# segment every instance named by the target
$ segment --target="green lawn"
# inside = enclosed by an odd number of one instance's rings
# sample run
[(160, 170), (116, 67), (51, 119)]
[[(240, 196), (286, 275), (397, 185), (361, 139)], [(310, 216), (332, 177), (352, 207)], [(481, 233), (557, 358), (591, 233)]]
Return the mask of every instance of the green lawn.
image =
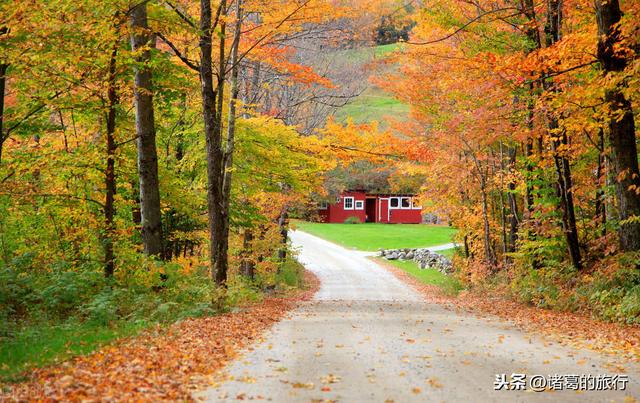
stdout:
[(56, 325), (50, 323), (36, 324), (20, 329), (12, 338), (0, 339), (0, 384), (4, 381), (12, 382), (24, 380), (24, 372), (34, 368), (64, 361), (72, 357), (89, 353), (106, 344), (118, 338), (134, 335), (144, 327), (142, 323), (133, 323), (121, 321), (111, 326), (94, 325), (73, 320), (69, 320), (65, 323)]
[(387, 263), (388, 263), (401, 269), (424, 284), (431, 284), (439, 287), (446, 293), (450, 295), (456, 295), (462, 288), (459, 282), (453, 277), (445, 275), (434, 269), (420, 269), (415, 261), (387, 260), (380, 258), (375, 258)]
[(375, 251), (381, 248), (389, 249), (398, 248), (410, 248), (435, 246), (452, 242), (452, 237), (456, 230), (450, 227), (420, 224), (379, 224), (375, 223), (355, 224), (330, 224), (305, 222), (299, 221), (294, 224), (301, 230), (349, 248), (367, 251)]

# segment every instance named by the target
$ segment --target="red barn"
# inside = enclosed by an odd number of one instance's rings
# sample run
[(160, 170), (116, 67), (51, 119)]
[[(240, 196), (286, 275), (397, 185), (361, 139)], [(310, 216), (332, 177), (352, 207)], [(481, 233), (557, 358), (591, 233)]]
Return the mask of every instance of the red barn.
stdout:
[(322, 222), (329, 223), (342, 223), (351, 217), (355, 217), (361, 222), (396, 223), (417, 224), (422, 222), (421, 208), (413, 195), (409, 194), (370, 194), (363, 191), (356, 190), (352, 191), (345, 191), (337, 198), (335, 203), (321, 202), (318, 211)]

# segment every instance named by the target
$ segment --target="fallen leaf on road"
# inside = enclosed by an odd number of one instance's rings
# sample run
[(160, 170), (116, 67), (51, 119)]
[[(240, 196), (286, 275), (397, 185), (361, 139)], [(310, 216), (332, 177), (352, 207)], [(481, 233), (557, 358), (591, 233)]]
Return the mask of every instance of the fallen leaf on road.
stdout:
[(438, 389), (442, 388), (443, 385), (438, 382), (437, 378), (433, 377), (427, 379), (427, 383), (432, 387)]
[(315, 386), (314, 383), (306, 383), (296, 382), (291, 384), (292, 387), (298, 389), (307, 389), (309, 390), (314, 389)]
[(248, 376), (245, 376), (241, 378), (240, 377), (239, 381), (245, 383), (256, 383), (256, 378)]
[(336, 375), (330, 374), (327, 375), (322, 377), (321, 378), (321, 382), (324, 384), (330, 384), (337, 383), (341, 381), (341, 377)]

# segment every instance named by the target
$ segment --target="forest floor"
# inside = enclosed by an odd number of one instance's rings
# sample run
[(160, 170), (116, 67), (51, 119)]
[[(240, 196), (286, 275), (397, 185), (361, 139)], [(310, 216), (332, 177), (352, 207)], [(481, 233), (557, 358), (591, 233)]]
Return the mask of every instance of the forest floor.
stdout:
[[(212, 401), (263, 399), (282, 402), (337, 401), (459, 401), (464, 399), (470, 401), (633, 401), (640, 393), (639, 366), (630, 355), (616, 349), (595, 351), (575, 341), (585, 327), (579, 325), (573, 338), (563, 326), (556, 327), (563, 332), (555, 334), (533, 326), (526, 331), (519, 327), (517, 318), (540, 313), (505, 305), (490, 298), (471, 313), (472, 299), (459, 306), (452, 297), (445, 296), (435, 287), (416, 282), (392, 265), (386, 268), (359, 253), (297, 230), (291, 237), (294, 245), (300, 249), (299, 261), (320, 277), (321, 288), (312, 301), (306, 302), (289, 317), (279, 322), (267, 332), (262, 343), (252, 347), (219, 374), (219, 384), (205, 392), (197, 393), (196, 398)], [(585, 392), (570, 390), (541, 392), (509, 390), (494, 391), (495, 376), (503, 374), (510, 378), (512, 373), (528, 375), (620, 375), (629, 379), (625, 391)], [(507, 321), (496, 315), (477, 315), (481, 308), (497, 304), (496, 312), (509, 311), (516, 321)], [(554, 317), (544, 315), (542, 321), (550, 320), (549, 328), (554, 329)], [(592, 334), (602, 331), (607, 326), (603, 325), (593, 330)], [(637, 338), (637, 332), (626, 334), (631, 338)], [(618, 342), (624, 334), (615, 335)], [(595, 342), (605, 336), (598, 334)]]

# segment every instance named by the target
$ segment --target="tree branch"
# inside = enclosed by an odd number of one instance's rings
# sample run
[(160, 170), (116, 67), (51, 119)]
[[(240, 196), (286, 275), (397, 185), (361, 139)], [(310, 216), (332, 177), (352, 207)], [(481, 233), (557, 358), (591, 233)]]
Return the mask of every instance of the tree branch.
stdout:
[[(12, 126), (8, 127), (3, 136), (0, 132), (0, 135), (3, 140), (7, 139), (12, 131), (16, 129), (31, 117), (40, 111), (48, 105), (43, 101), (41, 104), (35, 107), (30, 111), (26, 113), (23, 117), (14, 124)], [(56, 93), (50, 96), (47, 100), (49, 101), (54, 99), (61, 95), (64, 91), (57, 91)]]
[[(466, 28), (485, 17), (485, 16), (499, 12), (511, 10), (519, 10), (514, 7), (506, 7), (488, 11), (481, 14), (469, 21), (457, 29), (453, 32), (443, 37), (433, 40), (422, 42), (410, 42), (412, 41), (403, 42), (412, 45), (428, 45), (444, 41), (454, 36), (460, 32), (465, 30)], [(519, 12), (515, 15), (522, 14)]]
[(165, 3), (185, 22), (190, 26), (195, 29), (198, 29), (198, 27), (194, 20), (185, 13), (181, 11), (178, 7), (170, 2), (165, 0)]
[(154, 33), (166, 44), (172, 49), (174, 53), (186, 66), (195, 71), (199, 73), (199, 66), (190, 60), (180, 52), (174, 44), (170, 41), (160, 32)]

